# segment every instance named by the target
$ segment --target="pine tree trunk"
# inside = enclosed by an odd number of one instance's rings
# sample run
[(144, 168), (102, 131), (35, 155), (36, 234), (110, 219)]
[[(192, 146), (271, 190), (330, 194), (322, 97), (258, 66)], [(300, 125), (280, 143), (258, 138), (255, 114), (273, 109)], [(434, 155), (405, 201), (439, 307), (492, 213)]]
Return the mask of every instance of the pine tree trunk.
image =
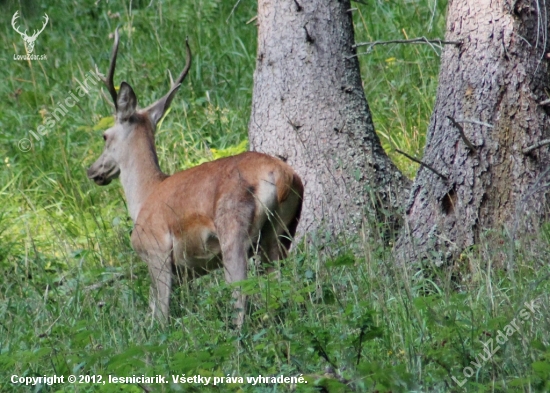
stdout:
[[(436, 103), (428, 132), (423, 161), (444, 175), (446, 179), (423, 167), (418, 171), (407, 206), (404, 229), (395, 249), (402, 259), (415, 259), (434, 254), (443, 260), (478, 242), (488, 229), (506, 230), (513, 235), (520, 227), (535, 229), (548, 206), (548, 193), (544, 185), (548, 180), (547, 171), (550, 155), (548, 146), (526, 152), (526, 148), (548, 137), (548, 108), (537, 104), (548, 98), (548, 32), (547, 9), (540, 1), (449, 0), (446, 40), (464, 42), (459, 46), (447, 46), (443, 52)], [(465, 138), (461, 137), (458, 127), (448, 117), (455, 119), (462, 128)], [(462, 122), (458, 120), (472, 120), (488, 124)]]
[(249, 125), (250, 149), (286, 158), (301, 176), (305, 184), (305, 201), (299, 230), (302, 234), (323, 228), (335, 234), (355, 229), (364, 223), (365, 217), (376, 215), (376, 207), (395, 214), (407, 193), (409, 184), (385, 154), (375, 133), (369, 109), (363, 92), (358, 60), (355, 56), (353, 26), (349, 0), (285, 0), (281, 1), (258, 0), (258, 44), (251, 119)]

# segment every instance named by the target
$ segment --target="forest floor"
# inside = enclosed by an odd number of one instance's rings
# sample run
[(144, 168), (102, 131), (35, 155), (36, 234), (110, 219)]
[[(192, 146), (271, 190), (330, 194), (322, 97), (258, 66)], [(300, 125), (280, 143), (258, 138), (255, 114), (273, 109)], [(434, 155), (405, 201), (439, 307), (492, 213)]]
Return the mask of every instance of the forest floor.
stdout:
[[(220, 270), (175, 291), (170, 324), (163, 326), (152, 320), (148, 308), (149, 279), (147, 270), (129, 245), (131, 227), (119, 181), (102, 188), (87, 180), (85, 170), (102, 152), (102, 133), (112, 122), (111, 111), (96, 84), (71, 108), (60, 107), (96, 67), (106, 73), (115, 26), (120, 26), (121, 38), (115, 83), (126, 80), (133, 86), (143, 107), (162, 95), (169, 88), (169, 71), (176, 76), (185, 61), (184, 39), (188, 36), (194, 56), (192, 68), (156, 135), (160, 167), (168, 174), (212, 159), (246, 150), (256, 46), (255, 1), (190, 0), (186, 2), (140, 0), (128, 3), (60, 0), (56, 6), (2, 3), (5, 21), (21, 6), (19, 25), (38, 28), (47, 12), (50, 22), (37, 39), (34, 54), (47, 56), (45, 60), (17, 61), (11, 54), (25, 54), (23, 41), (7, 22), (0, 29), (4, 50), (0, 119), (0, 334), (0, 392), (141, 392), (145, 391), (326, 392), (533, 392), (550, 390), (550, 328), (549, 285), (550, 225), (519, 239), (510, 239), (506, 231), (492, 231), (445, 270), (425, 263), (414, 272), (391, 259), (391, 242), (359, 238), (325, 248), (299, 243), (280, 267), (280, 276), (258, 276), (253, 270), (242, 286), (251, 301), (243, 331), (229, 329), (232, 311), (230, 290)], [(359, 56), (365, 92), (382, 145), (401, 170), (412, 179), (418, 167), (396, 152), (396, 148), (421, 158), (436, 91), (440, 48), (428, 45), (389, 45)], [(443, 38), (446, 1), (375, 1), (353, 4), (357, 42), (420, 37)], [(24, 385), (19, 378), (64, 375), (66, 383)], [(112, 377), (134, 376), (164, 376), (165, 384), (158, 380), (114, 384)], [(77, 383), (67, 383), (68, 375), (77, 375)], [(246, 379), (262, 375), (270, 380)]]

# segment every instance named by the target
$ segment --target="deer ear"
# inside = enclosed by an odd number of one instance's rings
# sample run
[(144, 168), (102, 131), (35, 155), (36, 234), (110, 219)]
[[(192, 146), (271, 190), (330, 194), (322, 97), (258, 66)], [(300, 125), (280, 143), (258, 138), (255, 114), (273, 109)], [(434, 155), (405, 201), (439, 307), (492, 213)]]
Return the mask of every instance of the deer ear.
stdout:
[(168, 109), (174, 97), (180, 86), (180, 84), (175, 85), (177, 86), (172, 87), (168, 94), (167, 94), (156, 102), (145, 109), (146, 112), (148, 113), (152, 123), (156, 125), (163, 116)]
[(137, 98), (133, 90), (129, 84), (125, 82), (122, 82), (118, 93), (117, 102), (117, 118), (121, 120), (127, 120), (136, 112), (137, 104)]

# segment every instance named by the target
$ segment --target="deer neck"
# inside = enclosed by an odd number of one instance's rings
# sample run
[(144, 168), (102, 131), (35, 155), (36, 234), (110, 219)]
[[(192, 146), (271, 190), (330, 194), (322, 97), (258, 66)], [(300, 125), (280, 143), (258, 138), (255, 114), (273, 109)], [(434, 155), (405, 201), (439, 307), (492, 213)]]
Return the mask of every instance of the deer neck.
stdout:
[(120, 164), (120, 179), (125, 193), (129, 214), (135, 224), (143, 205), (149, 196), (162, 181), (169, 177), (160, 170), (153, 138), (147, 137), (147, 135), (139, 135), (129, 142), (128, 147), (129, 154), (124, 158)]

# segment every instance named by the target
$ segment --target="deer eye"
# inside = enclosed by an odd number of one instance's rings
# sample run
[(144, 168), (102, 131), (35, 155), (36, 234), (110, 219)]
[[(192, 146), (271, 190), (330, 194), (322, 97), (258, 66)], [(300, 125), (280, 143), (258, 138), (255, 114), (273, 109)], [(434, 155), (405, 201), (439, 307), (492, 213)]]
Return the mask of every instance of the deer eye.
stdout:
[(103, 138), (105, 142), (107, 141), (107, 137), (104, 133), (103, 135)]

